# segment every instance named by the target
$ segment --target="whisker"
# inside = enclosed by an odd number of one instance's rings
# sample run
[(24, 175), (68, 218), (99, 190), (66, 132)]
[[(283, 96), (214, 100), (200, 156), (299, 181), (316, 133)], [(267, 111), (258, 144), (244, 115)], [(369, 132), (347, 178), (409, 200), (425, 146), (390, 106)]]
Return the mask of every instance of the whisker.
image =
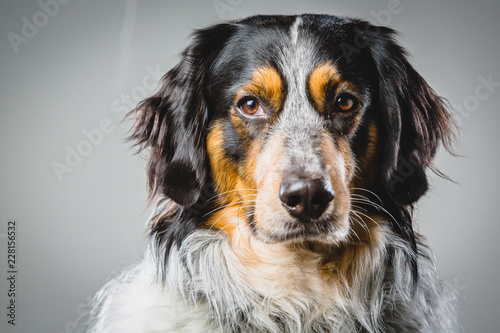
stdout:
[(223, 205), (219, 207), (215, 208), (212, 210), (203, 215), (203, 217), (205, 217), (210, 214), (211, 214), (220, 210), (228, 207), (232, 205), (236, 205), (247, 202), (249, 200), (241, 200), (239, 201), (231, 202), (225, 205)]
[[(240, 223), (239, 219), (240, 211), (242, 208), (253, 207), (257, 206), (254, 204), (248, 204), (251, 202), (249, 202), (240, 206), (237, 213), (236, 218), (237, 225), (238, 231), (240, 234), (241, 235)], [(243, 214), (243, 218), (246, 219), (246, 218), (251, 216), (251, 214), (250, 212), (246, 212)]]
[(354, 204), (357, 203), (361, 203), (361, 202), (353, 200), (352, 199), (352, 203), (351, 206), (356, 207), (358, 209), (360, 209), (366, 212), (369, 212), (367, 211), (369, 210), (364, 207), (357, 205)]
[(364, 188), (360, 188), (354, 187), (349, 189), (354, 190), (358, 190), (367, 192), (371, 194), (377, 198), (381, 205), (383, 205), (383, 201), (381, 199), (377, 194), (370, 190)]
[(399, 224), (399, 223), (394, 217), (387, 209), (380, 205), (372, 201), (365, 197), (364, 199), (356, 198), (352, 198), (353, 203), (354, 202), (363, 203), (373, 207), (387, 214), (395, 223)]
[(243, 191), (253, 191), (257, 192), (259, 190), (255, 189), (250, 189), (238, 189), (226, 191), (216, 194), (209, 199), (208, 198), (208, 202), (213, 202), (213, 201), (225, 196), (228, 194), (233, 195), (238, 195), (238, 192)]
[(360, 214), (371, 220), (373, 222), (378, 226), (380, 227), (379, 223), (374, 219), (368, 215), (358, 211), (358, 212), (355, 213)]
[[(366, 223), (358, 214), (359, 213), (354, 210), (352, 212), (355, 214), (356, 220), (361, 227), (366, 230), (369, 234), (371, 233)], [(354, 219), (354, 216), (353, 217)]]
[(221, 219), (226, 215), (233, 210), (238, 209), (240, 208), (238, 207), (231, 207), (233, 208), (229, 208), (227, 212), (223, 213), (214, 223), (213, 222), (209, 228), (209, 230), (212, 230), (213, 226)]
[[(361, 240), (359, 236), (353, 228), (350, 228), (352, 232), (357, 238), (360, 243), (361, 241)], [(351, 220), (351, 216), (350, 215), (349, 220)]]

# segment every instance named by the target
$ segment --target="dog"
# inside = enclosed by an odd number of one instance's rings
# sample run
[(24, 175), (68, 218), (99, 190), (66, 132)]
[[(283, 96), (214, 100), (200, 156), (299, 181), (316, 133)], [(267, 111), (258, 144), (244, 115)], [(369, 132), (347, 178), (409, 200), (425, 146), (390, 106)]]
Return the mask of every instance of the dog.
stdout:
[(89, 332), (458, 332), (455, 310), (456, 298), (452, 289), (439, 277), (428, 242), (412, 228), (412, 216), (416, 202), (428, 190), (427, 169), (435, 170), (433, 159), (440, 143), (449, 149), (453, 142), (454, 126), (446, 104), (408, 62), (406, 51), (396, 42), (396, 31), (361, 20), (325, 15), (302, 15), (294, 16), (257, 16), (218, 24), (195, 31), (178, 64), (163, 77), (156, 93), (142, 102), (130, 113), (135, 122), (129, 138), (147, 155), (147, 176), (150, 199), (155, 208), (147, 224), (149, 241), (144, 260), (104, 286), (96, 296)]

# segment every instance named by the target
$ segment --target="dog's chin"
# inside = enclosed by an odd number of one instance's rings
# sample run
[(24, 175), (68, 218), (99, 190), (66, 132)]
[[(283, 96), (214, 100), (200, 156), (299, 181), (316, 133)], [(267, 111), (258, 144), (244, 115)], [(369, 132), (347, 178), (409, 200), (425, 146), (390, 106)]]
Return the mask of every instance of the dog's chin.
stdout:
[(326, 245), (337, 245), (347, 239), (349, 230), (349, 225), (347, 220), (322, 221), (309, 221), (309, 225), (307, 222), (298, 222), (294, 220), (285, 222), (279, 230), (268, 230), (262, 227), (254, 227), (254, 235), (263, 242), (272, 244), (279, 243), (306, 243), (310, 242), (323, 244)]

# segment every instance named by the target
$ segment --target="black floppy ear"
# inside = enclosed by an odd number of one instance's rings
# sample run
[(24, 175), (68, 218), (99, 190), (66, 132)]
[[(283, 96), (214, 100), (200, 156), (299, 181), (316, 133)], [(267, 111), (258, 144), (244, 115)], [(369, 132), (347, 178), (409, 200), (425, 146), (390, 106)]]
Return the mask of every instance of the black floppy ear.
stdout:
[(428, 183), (426, 173), (427, 167), (432, 167), (432, 161), (439, 143), (444, 142), (445, 146), (449, 148), (452, 123), (450, 115), (442, 100), (408, 62), (405, 50), (396, 43), (394, 30), (388, 28), (370, 26), (363, 29), (365, 42), (377, 69), (379, 105), (382, 123), (385, 131), (384, 155), (381, 175), (386, 189), (390, 197), (400, 205), (411, 205), (421, 197), (428, 189)]
[(228, 36), (229, 30), (229, 24), (222, 24), (196, 31), (193, 35), (191, 44), (183, 51), (181, 61), (163, 77), (156, 93), (152, 96), (142, 101), (131, 113), (136, 121), (129, 139), (135, 142), (140, 151), (149, 148), (149, 153), (147, 161), (147, 175), (150, 199), (159, 194), (163, 194), (182, 206), (191, 206), (198, 200), (207, 178), (206, 130), (209, 114), (208, 106), (204, 88), (208, 79), (211, 64)]

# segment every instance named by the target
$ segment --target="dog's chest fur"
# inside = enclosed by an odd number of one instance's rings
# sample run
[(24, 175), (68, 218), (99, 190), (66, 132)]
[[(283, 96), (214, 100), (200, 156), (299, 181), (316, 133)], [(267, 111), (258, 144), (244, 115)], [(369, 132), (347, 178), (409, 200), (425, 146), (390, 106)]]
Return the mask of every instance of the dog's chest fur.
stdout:
[[(197, 231), (191, 235), (179, 249), (170, 254), (164, 283), (154, 279), (158, 272), (155, 263), (162, 254), (149, 252), (143, 262), (107, 285), (99, 295), (99, 314), (91, 332), (291, 332), (455, 332), (455, 327), (445, 318), (453, 312), (453, 297), (446, 291), (447, 287), (440, 282), (432, 261), (420, 260), (420, 283), (417, 289), (412, 289), (412, 277), (407, 263), (404, 244), (396, 239), (378, 254), (390, 259), (391, 263), (380, 256), (379, 266), (348, 289), (343, 289), (342, 283), (329, 284), (320, 271), (304, 266), (291, 265), (286, 273), (278, 268), (265, 273), (246, 268), (224, 235), (211, 231)], [(276, 273), (276, 279), (265, 281), (268, 273)], [(420, 244), (421, 251), (427, 251), (426, 244)]]

